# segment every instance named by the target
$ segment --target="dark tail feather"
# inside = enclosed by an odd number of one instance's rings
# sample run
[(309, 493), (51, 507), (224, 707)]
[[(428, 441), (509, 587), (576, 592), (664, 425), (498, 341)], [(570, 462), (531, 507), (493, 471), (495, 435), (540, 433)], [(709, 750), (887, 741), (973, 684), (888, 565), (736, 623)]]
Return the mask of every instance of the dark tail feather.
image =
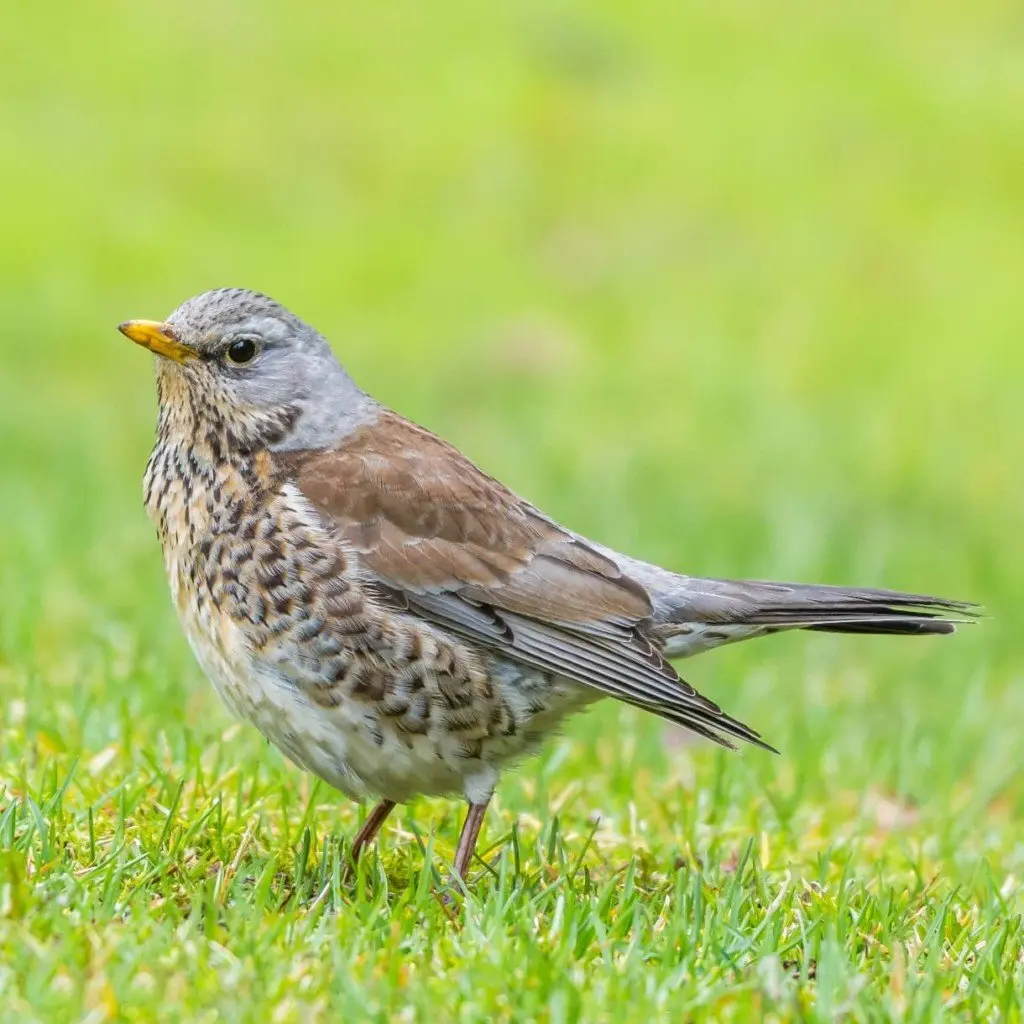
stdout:
[(839, 623), (802, 627), (811, 630), (851, 634), (925, 635), (941, 635), (955, 632), (957, 622), (938, 619), (929, 619), (910, 621), (903, 619), (880, 619), (865, 622)]

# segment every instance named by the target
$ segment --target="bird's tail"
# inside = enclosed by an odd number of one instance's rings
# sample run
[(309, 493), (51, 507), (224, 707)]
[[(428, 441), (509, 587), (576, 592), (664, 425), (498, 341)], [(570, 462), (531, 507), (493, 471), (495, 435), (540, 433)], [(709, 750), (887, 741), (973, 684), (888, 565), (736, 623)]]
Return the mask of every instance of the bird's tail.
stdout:
[(656, 599), (655, 632), (663, 638), (669, 656), (685, 656), (719, 644), (789, 629), (799, 629), (859, 634), (931, 635), (952, 633), (958, 624), (974, 620), (978, 610), (972, 603), (898, 591), (745, 580), (720, 580), (676, 576), (670, 586), (661, 586)]
[(707, 579), (690, 579), (688, 609), (702, 621), (756, 625), (771, 625), (842, 632), (916, 634), (952, 633), (957, 624), (968, 620), (975, 612), (971, 603), (923, 595), (886, 590), (757, 581), (738, 581)]

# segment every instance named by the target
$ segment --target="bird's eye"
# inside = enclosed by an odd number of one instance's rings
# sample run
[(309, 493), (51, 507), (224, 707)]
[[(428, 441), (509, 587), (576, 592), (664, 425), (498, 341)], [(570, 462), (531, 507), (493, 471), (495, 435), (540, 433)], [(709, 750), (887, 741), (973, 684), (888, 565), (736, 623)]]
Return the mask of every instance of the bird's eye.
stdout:
[(250, 339), (245, 338), (234, 341), (226, 351), (226, 357), (229, 362), (236, 364), (244, 364), (249, 362), (254, 358), (257, 353), (257, 343)]

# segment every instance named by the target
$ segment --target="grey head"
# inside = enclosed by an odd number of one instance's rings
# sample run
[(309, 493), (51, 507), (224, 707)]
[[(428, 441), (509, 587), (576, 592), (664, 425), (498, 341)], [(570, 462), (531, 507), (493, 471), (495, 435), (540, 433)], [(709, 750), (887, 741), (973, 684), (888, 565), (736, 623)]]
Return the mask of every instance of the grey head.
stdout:
[(338, 362), (326, 340), (316, 330), (269, 297), (246, 289), (226, 288), (205, 292), (182, 303), (164, 322), (136, 320), (120, 324), (119, 331), (157, 355), (157, 381), (161, 410), (161, 429), (188, 434), (219, 434), (240, 447), (266, 446), (274, 450), (326, 447), (376, 417), (376, 403), (358, 388)]

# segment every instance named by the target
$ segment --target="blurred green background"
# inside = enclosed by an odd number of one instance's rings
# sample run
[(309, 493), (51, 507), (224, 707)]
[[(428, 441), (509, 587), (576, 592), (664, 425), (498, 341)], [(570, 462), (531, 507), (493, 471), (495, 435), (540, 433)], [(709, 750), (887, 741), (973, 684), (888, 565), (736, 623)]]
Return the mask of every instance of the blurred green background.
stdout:
[[(533, 786), (543, 764), (548, 795), (573, 788), (564, 813), (582, 834), (595, 806), (622, 822), (633, 799), (655, 851), (718, 841), (699, 828), (702, 783), (725, 772), (716, 834), (781, 836), (769, 859), (782, 871), (833, 842), (858, 843), (867, 793), (912, 809), (913, 829), (883, 842), (926, 852), (952, 887), (981, 865), (997, 880), (1023, 876), (1020, 623), (1024, 562), (1024, 345), (1024, 12), (1010, 2), (880, 4), (705, 2), (647, 7), (617, 3), (309, 5), (267, 2), (43, 4), (14, 0), (5, 7), (0, 76), (0, 795), (46, 788), (46, 773), (111, 752), (88, 783), (69, 787), (64, 802), (75, 822), (111, 788), (144, 777), (155, 750), (172, 767), (211, 743), (295, 789), (309, 786), (247, 730), (224, 733), (229, 724), (178, 634), (139, 488), (156, 413), (149, 361), (114, 331), (125, 317), (161, 318), (188, 295), (227, 284), (264, 290), (319, 327), (357, 380), (388, 404), (446, 436), (532, 501), (593, 538), (688, 573), (891, 586), (983, 601), (992, 618), (946, 641), (787, 636), (716, 653), (683, 673), (785, 752), (731, 759), (665, 742), (659, 723), (608, 705), (575, 723), (555, 760), (532, 762), (502, 787), (502, 814), (549, 815)], [(436, 802), (408, 810), (425, 832), (435, 820), (450, 846), (459, 809)], [(321, 791), (317, 827), (352, 832), (355, 809)], [(31, 993), (28, 967), (8, 992)]]

